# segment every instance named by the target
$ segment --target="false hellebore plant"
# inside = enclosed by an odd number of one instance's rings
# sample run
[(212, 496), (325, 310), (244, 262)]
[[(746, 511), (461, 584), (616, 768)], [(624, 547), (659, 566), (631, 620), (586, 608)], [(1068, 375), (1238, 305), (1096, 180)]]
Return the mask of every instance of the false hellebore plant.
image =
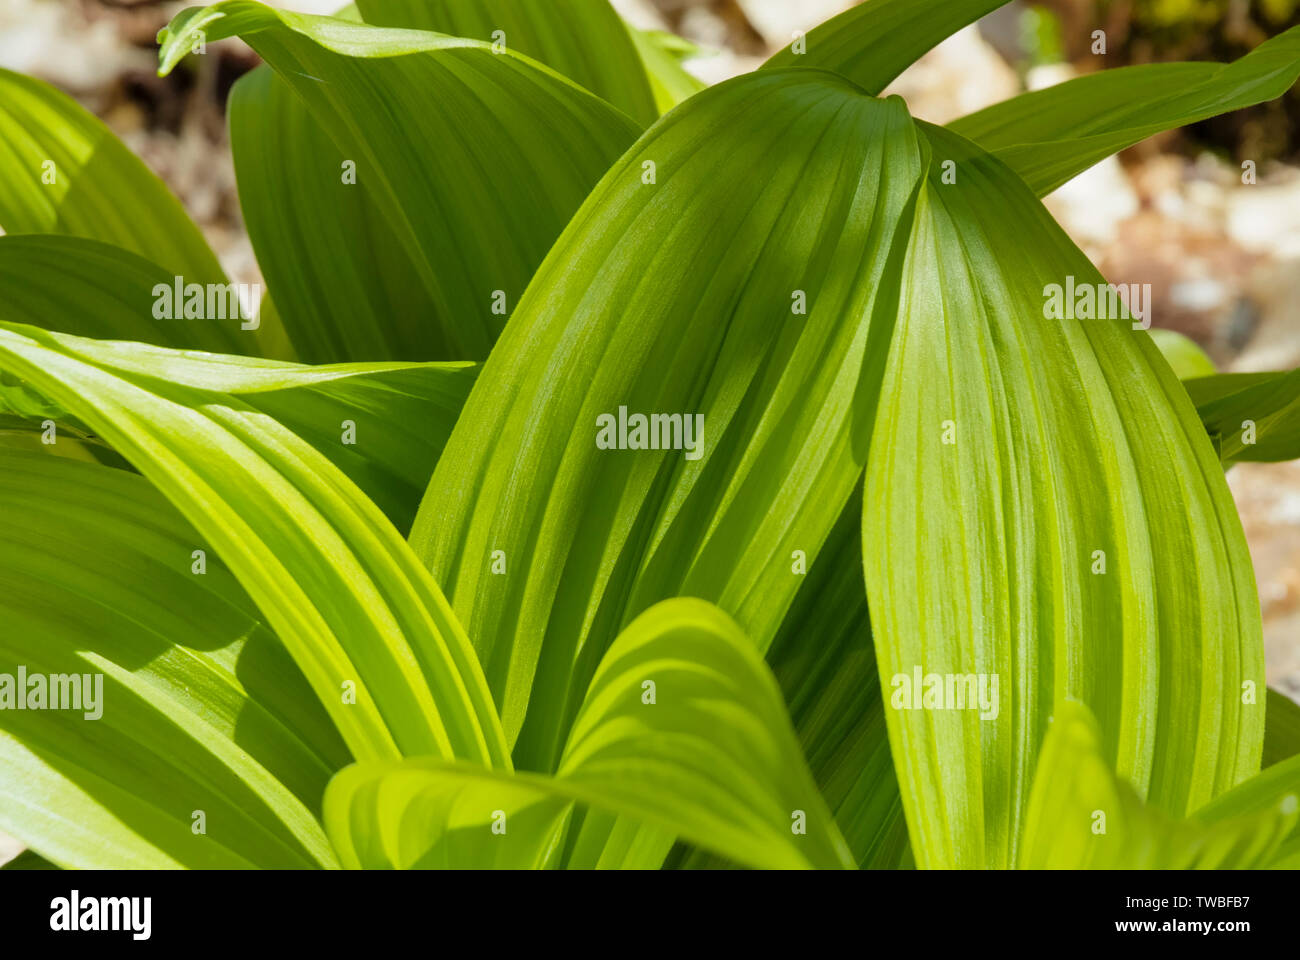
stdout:
[(1178, 378), (1149, 336), (1038, 200), (1097, 161), (1156, 132), (1281, 96), (1300, 74), (1300, 30), (1279, 35), (1234, 64), (1176, 63), (1103, 71), (934, 127), (879, 92), (909, 63), (998, 0), (871, 0), (810, 32), (755, 72), (706, 90), (679, 67), (674, 39), (630, 31), (603, 0), (363, 0), (336, 18), (299, 16), (236, 0), (183, 11), (160, 36), (163, 74), (219, 39), (239, 35), (266, 61), (233, 88), (229, 121), (241, 204), (269, 295), (240, 297), (174, 199), (96, 120), (43, 82), (0, 74), (0, 397), (1, 827), (31, 848), (24, 860), (68, 867), (1027, 867), (1300, 865), (1300, 710), (1265, 690), (1260, 614), (1247, 546), (1223, 476), (1227, 463), (1300, 455), (1300, 373)]

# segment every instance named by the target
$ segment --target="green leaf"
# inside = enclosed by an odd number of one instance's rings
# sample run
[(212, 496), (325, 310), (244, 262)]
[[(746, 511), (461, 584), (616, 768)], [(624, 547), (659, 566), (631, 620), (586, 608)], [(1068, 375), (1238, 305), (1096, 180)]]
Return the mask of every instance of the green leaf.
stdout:
[(3, 870), (56, 870), (60, 868), (51, 863), (32, 851), (26, 850), (0, 867)]
[(803, 67), (829, 70), (844, 76), (871, 94), (878, 94), (905, 69), (944, 39), (993, 10), (1005, 4), (1008, 0), (868, 0), (817, 26), (801, 39), (807, 51), (799, 54), (792, 42), (766, 62), (763, 67)]
[[(478, 369), (470, 363), (370, 363), (311, 367), (279, 362), (154, 348), (141, 343), (100, 342), (96, 354), (115, 370), (238, 396), (247, 404), (269, 415), (313, 445), (361, 487), (403, 532), (408, 530), (429, 477), (463, 405)], [(9, 291), (0, 316), (14, 323), (77, 327), (103, 337), (136, 337), (154, 344), (195, 339), (188, 329), (213, 330), (205, 321), (151, 321), (156, 269), (130, 254), (89, 241), (57, 236), (0, 237), (0, 288)], [(65, 411), (6, 384), (0, 374), (0, 405), (39, 421), (48, 416), (59, 421), (60, 438), (81, 426), (67, 421)], [(352, 423), (355, 443), (344, 443), (345, 424)]]
[(6, 234), (57, 233), (96, 240), (129, 250), (197, 283), (227, 283), (215, 257), (199, 231), (164, 184), (94, 116), (50, 84), (0, 68), (0, 179), (7, 189), (0, 191), (0, 226)]
[(1266, 41), (1230, 65), (1188, 62), (1138, 65), (1096, 72), (1010, 99), (953, 122), (948, 128), (993, 152), (1042, 197), (1101, 160), (1156, 133), (1281, 97), (1300, 78), (1300, 27), (1295, 27)]
[[(1299, 767), (1255, 777), (1202, 810), (1192, 821), (1176, 821), (1142, 803), (1134, 789), (1114, 775), (1104, 756), (1101, 733), (1091, 713), (1079, 702), (1059, 702), (1041, 751), (1021, 849), (1020, 866), (1029, 869), (1235, 869), (1266, 865), (1279, 855), (1279, 846), (1297, 823)], [(1289, 777), (1289, 792), (1274, 788)]]
[(500, 40), (500, 49), (512, 49), (542, 62), (617, 108), (644, 126), (653, 122), (659, 114), (647, 75), (624, 23), (607, 0), (358, 0), (357, 5), (365, 22), (379, 26), (412, 28), (479, 40), (491, 44)]
[[(865, 484), (863, 538), (867, 588), (882, 685), (892, 688), (886, 716), (914, 850), (920, 867), (996, 867), (1014, 864), (1039, 745), (1053, 706), (1065, 698), (1084, 701), (1100, 718), (1105, 759), (1154, 806), (1181, 818), (1258, 770), (1264, 710), (1242, 703), (1242, 683), (1265, 684), (1258, 600), (1247, 546), (1221, 467), (1187, 396), (1154, 346), (1128, 319), (1046, 320), (1049, 284), (1106, 282), (1019, 181), (998, 162), (944, 129), (923, 125), (935, 162), (917, 207)], [(996, 711), (926, 708), (912, 678), (929, 676), (997, 680)], [(957, 183), (941, 182), (944, 159), (958, 162)]]
[(1268, 688), (1266, 700), (1266, 719), (1262, 766), (1267, 768), (1300, 753), (1300, 705), (1287, 696)]
[[(348, 864), (477, 866), (483, 856), (497, 863), (492, 846), (511, 851), (510, 865), (539, 865), (554, 848), (556, 824), (570, 800), (645, 822), (752, 867), (852, 867), (852, 859), (808, 772), (774, 679), (751, 642), (730, 619), (706, 602), (680, 598), (656, 606), (634, 621), (611, 646), (594, 677), (555, 776), (499, 773), (427, 759), (350, 767), (336, 776), (325, 794), (326, 827)], [(494, 810), (505, 814), (507, 844), (492, 829)], [(510, 825), (521, 812), (527, 818), (522, 830)]]
[[(0, 450), (0, 498), (6, 516), (0, 538), (0, 700), (0, 827), (64, 867), (308, 867), (337, 863), (315, 815), (327, 780), (351, 759), (301, 675), (228, 570), (213, 556), (200, 576), (194, 573), (193, 550), (210, 550), (192, 527), (139, 475), (57, 457)], [(21, 669), (27, 678), (78, 675), (76, 708), (16, 710), (14, 685)], [(193, 833), (193, 811), (203, 811), (206, 833)], [(16, 693), (27, 704), (28, 688), (18, 687)]]
[(1217, 371), (1213, 363), (1205, 352), (1190, 338), (1176, 331), (1161, 329), (1150, 329), (1149, 334), (1153, 341), (1180, 380), (1186, 381), (1193, 378), (1211, 376), (1215, 375)]
[[(894, 234), (903, 221), (922, 164), (915, 134), (901, 101), (870, 99), (833, 74), (813, 71), (762, 71), (701, 92), (661, 121), (607, 174), (551, 252), (483, 370), (431, 481), (411, 536), (412, 545), (442, 583), (475, 643), (521, 767), (551, 770), (599, 657), (623, 625), (661, 599), (686, 595), (714, 602), (738, 621), (762, 652), (769, 647), (802, 580), (791, 566), (796, 549), (812, 564), (857, 484), (866, 459), (860, 393), (869, 350), (868, 320), (879, 302), (889, 303), (886, 263)], [(705, 430), (696, 450), (598, 450), (598, 418), (620, 410), (702, 417)], [(657, 164), (657, 183), (643, 183), (644, 161)], [(504, 564), (505, 574), (493, 574), (494, 553)]]
[(1242, 461), (1276, 462), (1300, 458), (1300, 368), (1287, 372), (1225, 374), (1188, 380), (1184, 383), (1210, 435), (1217, 439), (1224, 464)]
[(325, 794), (325, 824), (344, 866), (351, 869), (540, 869), (546, 867), (557, 850), (571, 803), (523, 775), (498, 773), (476, 765), (452, 763), (431, 758), (414, 758), (391, 763), (352, 765), (335, 776)]
[[(421, 304), (423, 335), (414, 346), (402, 340), (414, 326), (404, 320), (376, 339), (368, 359), (380, 357), (385, 337), (393, 337), (403, 359), (483, 359), (540, 262), (594, 183), (639, 132), (635, 122), (555, 72), (513, 51), (494, 56), (490, 44), (417, 31), (375, 27), (336, 19), (279, 12), (246, 0), (230, 0), (181, 12), (161, 34), (160, 73), (171, 71), (201, 33), (209, 43), (237, 34), (244, 38), (294, 91), (346, 159), (355, 160), (357, 178), (409, 258), (423, 290), (395, 292), (402, 304)], [(298, 293), (327, 275), (321, 260), (293, 261), (275, 256), (269, 281)], [(335, 293), (335, 285), (320, 290), (313, 299), (338, 297), (329, 326), (337, 329), (339, 308), (365, 298), (372, 323), (383, 306), (371, 281), (365, 292)], [(256, 197), (294, 173), (278, 161), (253, 158), (239, 163), (249, 176), (273, 178), (270, 185), (245, 185)], [(302, 194), (296, 189), (276, 206), (309, 231), (331, 208), (302, 214)], [(262, 235), (259, 253), (281, 240), (285, 228), (255, 212), (249, 224)], [(296, 332), (315, 320), (309, 311), (296, 316), (290, 293), (275, 299), (289, 329)], [(342, 175), (333, 152), (314, 160), (323, 167), (306, 180)], [(240, 130), (268, 122), (242, 118)], [(252, 93), (245, 91), (236, 100), (247, 110)]]
[[(842, 513), (816, 562), (809, 570), (766, 657), (780, 685), (808, 764), (857, 862), (863, 868), (897, 868), (909, 842), (889, 746), (862, 575), (861, 510), (856, 497)], [(679, 850), (672, 864), (695, 868), (719, 866), (716, 860)]]
[(1291, 814), (1279, 824), (1280, 842), (1276, 848), (1259, 854), (1257, 864), (1271, 868), (1300, 869), (1300, 833), (1295, 812), (1300, 791), (1300, 757), (1294, 756), (1274, 764), (1199, 810), (1196, 815), (1197, 820), (1216, 827), (1229, 822), (1242, 822), (1252, 818), (1265, 822), (1280, 809)]
[[(155, 314), (169, 312), (155, 291), (161, 286), (167, 290), (167, 302), (174, 300), (175, 275), (127, 250), (83, 238), (50, 234), (0, 237), (0, 289), (5, 290), (4, 316), (15, 321), (42, 323), (64, 333), (103, 339), (136, 340), (161, 346), (235, 354), (258, 354), (257, 332), (240, 329), (246, 321), (237, 316), (202, 319), (173, 319)], [(77, 310), (64, 309), (66, 304), (77, 304)]]
[(1212, 362), (1196, 344), (1183, 335), (1167, 330), (1150, 330), (1152, 339), (1188, 391), (1216, 448), (1225, 464), (1244, 461), (1275, 462), (1300, 458), (1300, 371), (1217, 375)]
[(855, 497), (841, 516), (790, 609), (767, 657), (780, 683), (808, 763), (858, 863), (863, 868), (896, 867), (909, 842), (892, 758), (862, 576), (861, 508)]
[[(230, 567), (296, 661), (358, 760), (428, 753), (509, 766), (499, 724), (472, 648), (439, 590), (382, 513), (322, 455), (290, 430), (231, 394), (181, 381), (198, 361), (178, 358), (164, 381), (153, 363), (141, 364), (138, 348), (59, 335), (16, 324), (0, 324), (0, 369), (26, 380), (32, 389), (86, 423), (139, 469), (187, 518)], [(243, 382), (277, 383), (284, 371), (258, 371), (236, 366), (227, 376)]]
[(706, 87), (704, 82), (687, 71), (680, 61), (685, 57), (699, 55), (698, 48), (679, 37), (659, 31), (642, 31), (630, 26), (628, 28), (649, 79), (659, 113), (665, 113)]
[(291, 335), (298, 358), (315, 363), (353, 360), (455, 355), (454, 341), (437, 325), (428, 323), (437, 306), (403, 244), (374, 199), (363, 170), (352, 183), (344, 183), (346, 156), (284, 80), (264, 64), (244, 76), (233, 86), (229, 101), (229, 123), (241, 209), (263, 275), (284, 306), (282, 322)]

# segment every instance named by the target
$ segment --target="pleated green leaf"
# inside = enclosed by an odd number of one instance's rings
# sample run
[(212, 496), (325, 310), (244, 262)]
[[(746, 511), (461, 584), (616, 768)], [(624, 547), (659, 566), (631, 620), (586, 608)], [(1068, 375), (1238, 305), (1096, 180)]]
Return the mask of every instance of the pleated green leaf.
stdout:
[(61, 91), (37, 79), (0, 69), (0, 179), (6, 186), (0, 193), (0, 228), (8, 235), (39, 233), (63, 234), (96, 240), (128, 250), (198, 283), (227, 283), (219, 264), (199, 231), (167, 188), (104, 124)]
[[(551, 770), (595, 665), (620, 628), (660, 599), (686, 595), (716, 602), (766, 651), (802, 581), (799, 556), (811, 564), (854, 491), (865, 462), (864, 380), (871, 381), (869, 321), (878, 303), (889, 303), (887, 261), (917, 182), (922, 158), (902, 101), (875, 101), (832, 74), (818, 71), (762, 71), (702, 92), (665, 117), (607, 174), (545, 262), (481, 374), (432, 479), (410, 540), (449, 595), (475, 643), (521, 767)], [(678, 414), (675, 449), (600, 449), (623, 408), (624, 414)], [(645, 163), (655, 164), (656, 181), (645, 183)]]
[[(329, 776), (352, 759), (300, 673), (229, 571), (213, 555), (196, 574), (193, 552), (210, 548), (144, 478), (117, 469), (0, 449), (0, 497), (5, 513), (0, 534), (0, 705), (0, 828), (62, 866), (83, 868), (160, 867), (302, 867), (335, 865), (335, 858), (315, 815)], [(45, 709), (31, 711), (31, 697), (39, 687)]]
[(442, 761), (432, 758), (415, 758), (396, 762), (348, 766), (332, 780), (325, 795), (325, 823), (331, 839), (346, 869), (537, 869), (546, 867), (558, 850), (571, 803), (522, 774), (503, 774), (475, 765)]
[(1300, 767), (1280, 768), (1244, 783), (1188, 821), (1177, 821), (1143, 804), (1134, 790), (1113, 774), (1105, 758), (1101, 732), (1087, 708), (1071, 700), (1059, 703), (1041, 752), (1027, 818), (1019, 866), (1030, 869), (1237, 869), (1268, 865), (1287, 854), (1291, 841), (1283, 842), (1298, 823)]
[[(789, 610), (767, 657), (780, 686), (809, 766), (857, 863), (864, 868), (890, 868), (898, 866), (909, 842), (889, 746), (862, 574), (861, 511), (856, 499), (844, 511)], [(703, 868), (723, 865), (717, 859), (679, 848), (669, 862), (675, 866)]]
[(1300, 458), (1300, 368), (1287, 372), (1224, 374), (1185, 380), (1184, 385), (1196, 406), (1209, 433), (1215, 440), (1223, 462), (1254, 461), (1275, 462)]
[[(127, 250), (95, 240), (52, 234), (0, 236), (0, 283), (5, 292), (5, 311), (8, 318), (41, 323), (58, 331), (91, 338), (133, 340), (169, 347), (248, 355), (258, 355), (257, 330), (242, 329), (253, 321), (232, 313), (228, 296), (212, 297), (214, 307), (219, 303), (228, 309), (214, 310), (212, 318), (173, 319), (177, 276)], [(66, 303), (78, 304), (78, 310), (60, 309)], [(205, 283), (202, 297), (206, 314), (207, 292)], [(229, 290), (223, 278), (221, 290)]]
[[(351, 186), (364, 189), (407, 255), (423, 289), (377, 292), (389, 272), (384, 270), (361, 291), (334, 289), (347, 284), (348, 270), (306, 302), (335, 297), (338, 302), (326, 314), (334, 331), (307, 348), (313, 352), (340, 346), (338, 328), (349, 306), (360, 302), (371, 322), (383, 319), (384, 296), (421, 311), (419, 317), (396, 320), (362, 357), (382, 360), (387, 342), (404, 359), (480, 359), (485, 357), (539, 263), (592, 186), (640, 130), (630, 118), (547, 67), (512, 51), (494, 55), (491, 44), (419, 31), (377, 27), (337, 19), (285, 13), (245, 0), (183, 10), (161, 34), (160, 73), (168, 73), (202, 35), (208, 43), (237, 34), (247, 41), (295, 92), (338, 149), (307, 159), (295, 145), (290, 162), (321, 165), (263, 215), (254, 209), (249, 220), (260, 254), (283, 242), (286, 231), (313, 232), (334, 210), (325, 198)], [(293, 297), (330, 278), (324, 261), (309, 253), (304, 264), (282, 247), (269, 257), (268, 283), (287, 287), (275, 303), (293, 335), (317, 319), (306, 305), (299, 316)], [(239, 162), (250, 198), (263, 197), (294, 172), (282, 158), (258, 156)], [(241, 114), (236, 130), (266, 129), (271, 117), (249, 119)], [(356, 185), (344, 184), (338, 153), (355, 164)], [(253, 108), (256, 80), (236, 98), (242, 112)], [(311, 197), (302, 188), (337, 177), (325, 194)], [(258, 151), (268, 148), (237, 131), (239, 141)], [(344, 225), (370, 214), (352, 206)], [(334, 245), (349, 240), (327, 223)], [(248, 177), (269, 179), (271, 184), (250, 184)]]
[(350, 767), (332, 780), (325, 799), (327, 829), (347, 864), (476, 866), (485, 857), (493, 863), (507, 850), (510, 865), (541, 865), (555, 849), (556, 829), (570, 800), (645, 822), (752, 867), (852, 867), (853, 862), (805, 764), (774, 678), (751, 642), (730, 619), (709, 604), (688, 598), (660, 603), (633, 622), (611, 646), (594, 677), (556, 775), (504, 774), (421, 759)]
[(1267, 693), (1265, 738), (1263, 747), (1262, 766), (1266, 768), (1287, 759), (1300, 754), (1300, 704), (1270, 688)]
[(607, 0), (358, 0), (357, 6), (365, 22), (379, 26), (411, 28), (478, 40), (523, 53), (561, 73), (646, 127), (660, 115), (647, 75), (627, 28)]
[(1027, 93), (952, 122), (949, 128), (990, 151), (1010, 167), (1042, 197), (1101, 160), (1156, 133), (1278, 98), (1300, 78), (1300, 26), (1267, 40), (1232, 64), (1186, 62), (1137, 65), (1096, 72), (1038, 91)]
[(242, 77), (232, 89), (229, 101), (229, 124), (241, 209), (263, 276), (285, 306), (282, 319), (299, 359), (315, 363), (454, 355), (456, 347), (439, 325), (429, 322), (437, 308), (407, 250), (368, 188), (364, 169), (354, 176), (345, 163), (345, 154), (282, 78), (264, 64)]
[[(867, 588), (893, 755), (919, 867), (1013, 865), (1040, 742), (1053, 705), (1066, 698), (1084, 701), (1101, 722), (1105, 760), (1152, 805), (1179, 818), (1257, 771), (1264, 728), (1263, 705), (1243, 693), (1265, 687), (1259, 606), (1246, 542), (1216, 455), (1183, 389), (1148, 337), (1128, 319), (1048, 320), (1050, 284), (1105, 282), (1020, 182), (1001, 164), (949, 132), (925, 125), (935, 163), (918, 205), (865, 483), (863, 543)], [(945, 160), (955, 162), (956, 183), (943, 183)], [(990, 692), (990, 706), (972, 707), (976, 690)], [(931, 697), (936, 682), (950, 700)]]
[(1256, 864), (1270, 868), (1300, 869), (1300, 830), (1295, 813), (1300, 792), (1300, 757), (1293, 756), (1269, 766), (1260, 773), (1213, 801), (1196, 813), (1196, 820), (1216, 827), (1227, 822), (1241, 822), (1251, 818), (1265, 821), (1279, 810), (1291, 813), (1290, 817), (1281, 821), (1279, 828), (1281, 836), (1278, 846), (1260, 855)]
[(871, 94), (877, 94), (916, 60), (950, 35), (1004, 4), (1008, 0), (867, 0), (816, 27), (805, 36), (797, 38), (766, 62), (763, 67), (808, 67), (833, 71), (851, 80)]
[[(230, 394), (180, 381), (196, 361), (177, 360), (169, 380), (158, 379), (156, 367), (127, 372), (141, 360), (133, 348), (47, 333), (29, 326), (0, 324), (0, 370), (28, 381), (28, 386), (91, 427), (145, 475), (182, 512), (234, 572), (304, 673), (357, 759), (376, 759), (408, 754), (434, 754), (509, 766), (499, 724), (472, 648), (440, 591), (378, 508), (317, 450), (278, 422)], [(241, 366), (234, 375), (247, 383), (260, 375)], [(275, 383), (284, 371), (273, 370), (262, 378)]]
[[(388, 516), (402, 533), (408, 530), (429, 477), (472, 384), (477, 368), (469, 363), (400, 363), (340, 364), (316, 367), (222, 355), (159, 350), (141, 343), (101, 342), (95, 355), (115, 370), (236, 396), (295, 432), (342, 469)], [(181, 346), (197, 338), (190, 331), (225, 326), (238, 332), (239, 322), (154, 319), (156, 268), (133, 255), (92, 241), (55, 236), (0, 237), (0, 287), (10, 292), (0, 315), (11, 322), (74, 328), (73, 332), (104, 338)], [(0, 375), (0, 404), (16, 410), (26, 395), (25, 413), (37, 422), (51, 415), (66, 434), (66, 413), (38, 397), (8, 391)]]
[(95, 361), (114, 372), (237, 397), (251, 409), (266, 414), (312, 445), (360, 487), (402, 532), (409, 528), (432, 470), (459, 415), (478, 370), (471, 363), (416, 363), (376, 362), (310, 366), (246, 358), (165, 350), (134, 343), (98, 342), (91, 348)]

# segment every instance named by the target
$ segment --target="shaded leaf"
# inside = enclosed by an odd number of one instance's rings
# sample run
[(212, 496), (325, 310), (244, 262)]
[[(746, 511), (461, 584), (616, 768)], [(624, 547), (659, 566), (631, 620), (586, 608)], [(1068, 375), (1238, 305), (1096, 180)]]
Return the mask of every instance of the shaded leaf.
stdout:
[(1287, 372), (1224, 374), (1187, 380), (1184, 384), (1211, 436), (1215, 437), (1224, 463), (1243, 461), (1275, 462), (1300, 458), (1300, 368)]
[(353, 360), (453, 356), (457, 348), (441, 328), (429, 321), (437, 307), (407, 251), (366, 184), (372, 178), (339, 148), (285, 81), (264, 64), (245, 75), (233, 86), (229, 100), (229, 124), (241, 209), (262, 273), (285, 306), (282, 317), (301, 360), (318, 363)]
[[(257, 331), (240, 329), (247, 321), (235, 315), (200, 319), (168, 318), (175, 291), (175, 277), (161, 267), (126, 250), (94, 240), (50, 234), (0, 237), (0, 284), (5, 291), (4, 316), (16, 322), (38, 322), (61, 332), (92, 338), (134, 340), (169, 347), (251, 355), (258, 354)], [(230, 301), (225, 295), (212, 301), (226, 307)], [(166, 301), (159, 297), (160, 287), (166, 287)], [(66, 310), (66, 304), (77, 304), (77, 310)]]
[[(63, 866), (87, 868), (156, 867), (304, 867), (336, 864), (315, 814), (328, 778), (351, 759), (301, 675), (229, 571), (212, 555), (200, 576), (194, 573), (193, 550), (209, 550), (191, 526), (140, 476), (100, 466), (0, 449), (0, 498), (6, 513), (0, 528), (0, 672), (11, 685), (40, 676), (48, 710), (0, 710), (0, 827)], [(201, 812), (206, 833), (194, 832), (196, 810)], [(55, 709), (55, 676), (60, 677), (60, 709)], [(25, 701), (35, 686), (16, 690)]]
[(1268, 688), (1266, 699), (1266, 719), (1262, 766), (1266, 768), (1300, 753), (1300, 705), (1287, 696)]
[(2, 870), (55, 870), (59, 868), (32, 851), (26, 850), (8, 862), (0, 866)]
[[(494, 55), (490, 44), (418, 31), (376, 27), (343, 20), (279, 12), (247, 0), (230, 1), (184, 10), (160, 34), (160, 73), (169, 73), (201, 33), (208, 43), (239, 34), (293, 89), (346, 158), (356, 161), (357, 176), (407, 254), (424, 288), (421, 294), (402, 292), (403, 303), (429, 302), (422, 339), (402, 359), (483, 359), (541, 260), (594, 183), (637, 134), (638, 127), (623, 114), (550, 69), (513, 52)], [(292, 285), (298, 290), (325, 274), (317, 260), (291, 267), (307, 274)], [(276, 299), (289, 330), (300, 329), (308, 320), (294, 318), (288, 295)], [(249, 160), (242, 168), (279, 178), (283, 165)], [(295, 207), (293, 219), (319, 220)], [(338, 155), (331, 153), (317, 161), (330, 166)], [(361, 294), (340, 295), (341, 305)]]

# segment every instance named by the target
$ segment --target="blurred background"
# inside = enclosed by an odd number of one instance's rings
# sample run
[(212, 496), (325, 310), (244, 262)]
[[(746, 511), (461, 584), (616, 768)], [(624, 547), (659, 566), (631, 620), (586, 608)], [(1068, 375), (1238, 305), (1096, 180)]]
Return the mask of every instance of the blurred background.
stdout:
[[(1300, 89), (1281, 100), (1154, 138), (1100, 165), (1059, 190), (1046, 203), (1075, 240), (1113, 282), (1150, 282), (1153, 288), (1154, 326), (1178, 330), (1198, 341), (1223, 371), (1268, 370), (1300, 366)], [(203, 229), (235, 281), (260, 280), (241, 222), (225, 129), (224, 102), (231, 84), (258, 61), (240, 41), (223, 41), (166, 79), (155, 77), (155, 34), (185, 3), (172, 0), (0, 0), (0, 66), (44, 78), (76, 97), (99, 116), (171, 186)], [(1016, 0), (943, 43), (900, 77), (888, 91), (904, 96), (913, 114), (939, 124), (1009, 97), (1091, 71), (1134, 63), (1188, 59), (1231, 60), (1300, 21), (1300, 0)], [(1263, 612), (1270, 684), (1300, 701), (1300, 463), (1236, 465), (1228, 474), (1254, 555)], [(612, 0), (621, 13), (637, 27), (674, 31), (701, 48), (687, 67), (710, 83), (753, 69), (792, 37), (853, 5), (853, 0)], [(301, 12), (332, 13), (343, 0), (272, 0), (272, 5)], [(1243, 186), (1240, 165), (1248, 159), (1256, 163), (1258, 183)], [(1106, 31), (1106, 54), (1093, 54), (1095, 30)]]

